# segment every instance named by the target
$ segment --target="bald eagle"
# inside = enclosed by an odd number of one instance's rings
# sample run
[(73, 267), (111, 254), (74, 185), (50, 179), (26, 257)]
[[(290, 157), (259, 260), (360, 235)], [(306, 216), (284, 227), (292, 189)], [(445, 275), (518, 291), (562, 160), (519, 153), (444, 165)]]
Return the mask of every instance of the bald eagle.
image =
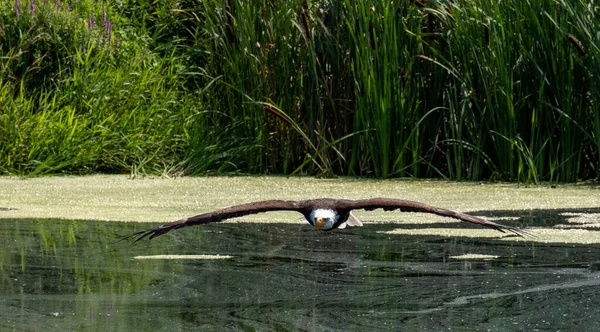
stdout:
[(434, 207), (423, 203), (406, 200), (390, 198), (376, 198), (357, 200), (352, 200), (323, 198), (319, 199), (296, 201), (270, 200), (253, 202), (234, 206), (186, 218), (159, 226), (155, 228), (138, 232), (127, 237), (134, 237), (136, 242), (147, 237), (151, 239), (173, 230), (185, 227), (223, 221), (231, 218), (271, 211), (295, 211), (301, 213), (308, 222), (317, 229), (324, 231), (328, 231), (339, 228), (359, 226), (364, 225), (352, 214), (352, 210), (360, 209), (369, 210), (382, 209), (386, 211), (395, 210), (406, 212), (423, 212), (457, 219), (497, 230), (501, 232), (510, 232), (518, 236), (523, 237), (531, 234), (517, 227), (502, 225), (477, 217), (467, 214), (441, 208)]

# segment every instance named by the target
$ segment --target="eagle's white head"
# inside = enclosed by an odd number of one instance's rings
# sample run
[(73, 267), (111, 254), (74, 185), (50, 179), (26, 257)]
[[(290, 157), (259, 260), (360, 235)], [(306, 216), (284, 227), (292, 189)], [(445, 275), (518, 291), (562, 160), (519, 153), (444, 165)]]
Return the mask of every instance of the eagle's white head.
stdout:
[(332, 229), (334, 225), (339, 219), (339, 215), (336, 211), (329, 209), (315, 209), (310, 214), (310, 220), (312, 225), (316, 228), (320, 230), (328, 230)]

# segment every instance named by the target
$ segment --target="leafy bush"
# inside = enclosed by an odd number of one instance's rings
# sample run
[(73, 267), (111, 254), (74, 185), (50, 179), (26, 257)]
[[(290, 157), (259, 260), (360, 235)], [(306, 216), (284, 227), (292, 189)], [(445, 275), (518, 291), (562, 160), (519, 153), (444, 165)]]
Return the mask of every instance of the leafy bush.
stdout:
[(182, 162), (186, 155), (187, 133), (198, 111), (193, 98), (186, 97), (185, 90), (181, 89), (181, 68), (174, 58), (160, 58), (146, 47), (145, 39), (135, 34), (135, 30), (128, 27), (122, 30), (108, 29), (112, 24), (102, 8), (95, 9), (94, 21), (89, 14), (85, 20), (76, 8), (69, 11), (57, 9), (55, 4), (43, 4), (32, 12), (18, 13), (7, 10), (7, 3), (2, 3), (3, 20), (13, 19), (16, 23), (4, 31), (3, 44), (10, 56), (0, 77), (0, 151), (4, 157), (0, 160), (0, 170), (6, 173), (27, 174), (53, 173), (62, 171), (79, 173), (137, 171), (160, 172), (180, 172), (183, 168)]

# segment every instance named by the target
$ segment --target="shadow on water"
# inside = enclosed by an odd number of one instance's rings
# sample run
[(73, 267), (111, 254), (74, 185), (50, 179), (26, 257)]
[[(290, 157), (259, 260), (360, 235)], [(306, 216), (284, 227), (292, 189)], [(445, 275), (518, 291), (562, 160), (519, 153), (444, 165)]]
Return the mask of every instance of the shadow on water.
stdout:
[[(570, 330), (578, 328), (593, 330), (600, 328), (600, 245), (565, 245), (502, 241), (495, 239), (448, 238), (432, 236), (387, 235), (382, 232), (394, 229), (401, 225), (367, 225), (362, 228), (325, 233), (316, 231), (307, 225), (222, 223), (186, 229), (134, 245), (129, 242), (116, 242), (121, 236), (153, 226), (148, 224), (54, 220), (1, 220), (0, 225), (0, 263), (1, 275), (0, 330), (52, 331), (83, 330), (191, 331), (240, 330), (314, 331), (421, 330), (459, 329), (468, 330)], [(186, 255), (231, 255), (231, 259), (197, 259), (177, 260), (133, 258), (161, 254)], [(560, 223), (561, 213), (554, 211), (535, 211), (542, 216), (544, 226)], [(451, 257), (462, 254), (482, 254), (499, 256), (490, 260), (458, 260)], [(508, 216), (510, 211), (479, 211), (477, 215)], [(530, 211), (523, 211), (513, 216), (529, 215)], [(441, 227), (453, 227), (457, 224), (446, 224)]]

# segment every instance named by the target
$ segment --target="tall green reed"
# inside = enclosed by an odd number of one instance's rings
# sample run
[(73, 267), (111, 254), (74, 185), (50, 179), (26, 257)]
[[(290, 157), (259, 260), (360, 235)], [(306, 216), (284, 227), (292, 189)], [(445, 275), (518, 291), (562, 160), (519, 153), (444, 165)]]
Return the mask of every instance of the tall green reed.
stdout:
[[(319, 43), (331, 39), (324, 28), (323, 22), (306, 2), (289, 1), (281, 4), (258, 2), (254, 3), (232, 0), (224, 3), (217, 1), (204, 1), (203, 17), (198, 20), (202, 32), (196, 42), (199, 47), (205, 47), (210, 55), (208, 62), (202, 65), (209, 69), (205, 73), (209, 79), (219, 78), (207, 95), (207, 103), (220, 112), (213, 113), (223, 115), (221, 123), (242, 121), (243, 125), (236, 125), (235, 139), (256, 138), (254, 153), (245, 154), (247, 168), (253, 171), (277, 171), (292, 172), (311, 152), (310, 147), (295, 144), (304, 139), (289, 123), (265, 110), (263, 102), (271, 104), (294, 120), (302, 124), (306, 136), (318, 146), (325, 145), (338, 129), (332, 125), (336, 104), (329, 92), (332, 88), (327, 73), (331, 71), (332, 64), (322, 62), (328, 52), (336, 52)], [(319, 152), (322, 166), (310, 165), (326, 172), (331, 169), (327, 154)]]
[[(573, 7), (565, 2), (539, 1), (508, 3), (482, 0), (474, 2), (458, 2), (442, 5), (436, 13), (444, 20), (449, 51), (443, 64), (454, 69), (454, 82), (450, 84), (461, 89), (448, 89), (456, 102), (450, 104), (450, 112), (455, 114), (462, 131), (451, 131), (454, 140), (473, 145), (476, 151), (486, 151), (494, 165), (493, 171), (499, 173), (503, 178), (534, 182), (541, 178), (553, 181), (576, 181), (583, 169), (582, 161), (586, 147), (589, 147), (589, 128), (585, 124), (590, 120), (590, 70), (585, 68), (581, 52), (577, 44), (569, 41), (574, 34), (592, 30), (594, 25), (594, 14), (582, 2)], [(456, 169), (470, 170), (464, 159), (458, 157), (449, 159)], [(471, 172), (474, 178), (490, 173), (473, 168)], [(479, 152), (468, 158), (476, 161)], [(465, 104), (468, 109), (465, 115)]]
[[(371, 3), (345, 1), (349, 14), (346, 21), (347, 30), (352, 38), (353, 45), (350, 69), (355, 79), (355, 98), (356, 106), (354, 122), (354, 130), (372, 129), (364, 134), (365, 149), (353, 149), (352, 159), (355, 164), (366, 152), (372, 164), (372, 169), (376, 176), (387, 177), (393, 174), (404, 175), (405, 166), (412, 164), (414, 156), (410, 154), (408, 141), (418, 141), (418, 133), (412, 130), (419, 118), (417, 113), (419, 101), (416, 92), (420, 86), (419, 77), (412, 71), (419, 47), (418, 40), (405, 30), (418, 33), (421, 23), (415, 7), (409, 7), (391, 2)], [(412, 131), (417, 137), (408, 137)], [(417, 172), (414, 166), (413, 174)], [(354, 140), (359, 143), (360, 138)], [(415, 154), (420, 155), (418, 149)]]

